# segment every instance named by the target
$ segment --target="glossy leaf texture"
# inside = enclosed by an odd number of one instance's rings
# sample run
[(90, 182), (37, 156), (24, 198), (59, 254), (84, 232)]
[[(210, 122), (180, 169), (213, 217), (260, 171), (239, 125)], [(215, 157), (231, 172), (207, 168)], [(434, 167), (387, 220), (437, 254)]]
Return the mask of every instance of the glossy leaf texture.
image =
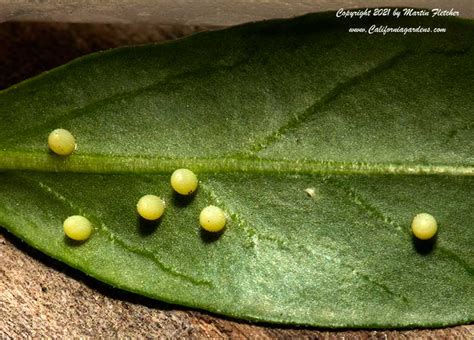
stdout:
[[(271, 21), (200, 34), (170, 43), (122, 48), (91, 55), (0, 92), (0, 224), (36, 248), (110, 285), (169, 302), (248, 320), (329, 327), (386, 327), (441, 326), (474, 321), (474, 176), (474, 126), (473, 122), (474, 64), (474, 27), (471, 21), (447, 18), (337, 19), (332, 12), (287, 20)], [(70, 158), (59, 158), (48, 152), (46, 141), (50, 131), (61, 126), (75, 134), (79, 146)], [(145, 223), (138, 218), (134, 205), (143, 194), (157, 194), (167, 201), (166, 213), (158, 223)], [(95, 226), (92, 237), (85, 243), (70, 242), (63, 234), (62, 221), (73, 213), (87, 216)], [(195, 195), (187, 199), (174, 194), (169, 183), (171, 173), (182, 166), (196, 171), (201, 182)], [(440, 228), (435, 242), (416, 242), (410, 233), (411, 218), (422, 211), (435, 215)], [(199, 229), (199, 211), (210, 203), (221, 207), (229, 215), (225, 232), (214, 236)], [(348, 32), (349, 27), (367, 27), (373, 24), (406, 27), (446, 27), (446, 33), (368, 35)]]

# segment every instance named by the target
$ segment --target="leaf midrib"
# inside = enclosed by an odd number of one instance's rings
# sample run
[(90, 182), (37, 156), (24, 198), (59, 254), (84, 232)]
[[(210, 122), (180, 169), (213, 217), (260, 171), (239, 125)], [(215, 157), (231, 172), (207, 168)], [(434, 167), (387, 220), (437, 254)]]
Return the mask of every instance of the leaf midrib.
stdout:
[[(269, 135), (241, 153), (230, 156), (199, 158), (190, 157), (178, 158), (89, 154), (76, 154), (66, 159), (57, 157), (46, 152), (0, 151), (0, 170), (28, 170), (52, 172), (115, 173), (169, 173), (180, 167), (188, 167), (200, 172), (221, 173), (227, 173), (238, 172), (276, 174), (280, 173), (303, 174), (352, 174), (435, 175), (474, 176), (474, 165), (467, 165), (435, 163), (431, 164), (412, 162), (403, 163), (399, 162), (350, 162), (327, 160), (299, 160), (258, 158), (255, 153), (274, 142), (289, 129), (294, 128), (303, 122), (319, 108), (330, 102), (343, 91), (352, 86), (356, 86), (364, 79), (368, 78), (388, 69), (400, 61), (408, 54), (408, 50), (403, 50), (366, 71), (350, 78), (337, 86), (311, 106)], [(63, 119), (77, 113), (75, 110), (61, 117)], [(226, 67), (232, 67), (242, 63), (238, 61)], [(159, 81), (148, 86), (153, 87), (163, 83)], [(130, 93), (141, 92), (143, 88), (132, 90)], [(200, 71), (193, 70), (185, 73), (193, 74)], [(86, 112), (85, 108), (81, 108), (79, 112)], [(103, 99), (108, 101), (117, 96)]]
[(413, 162), (401, 163), (361, 162), (347, 162), (327, 160), (306, 160), (272, 159), (253, 157), (227, 157), (203, 158), (191, 157), (176, 158), (133, 156), (103, 155), (86, 155), (76, 154), (64, 159), (46, 152), (17, 152), (0, 151), (0, 169), (7, 170), (29, 170), (47, 172), (115, 173), (169, 173), (180, 167), (186, 167), (201, 173), (250, 173), (273, 174), (331, 174), (348, 175), (352, 174), (383, 175), (440, 175), (463, 176), (474, 176), (474, 166), (470, 165), (440, 164), (425, 164)]

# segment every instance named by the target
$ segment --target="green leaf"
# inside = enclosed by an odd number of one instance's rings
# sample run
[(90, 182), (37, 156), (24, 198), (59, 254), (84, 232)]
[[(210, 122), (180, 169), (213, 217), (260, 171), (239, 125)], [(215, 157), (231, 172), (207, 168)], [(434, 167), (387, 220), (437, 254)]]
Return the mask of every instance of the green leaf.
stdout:
[[(474, 139), (473, 108), (474, 76), (474, 24), (468, 20), (429, 18), (376, 19), (336, 19), (333, 12), (286, 20), (257, 23), (193, 36), (176, 42), (118, 49), (92, 55), (0, 92), (0, 224), (36, 248), (96, 278), (117, 287), (165, 301), (250, 320), (329, 327), (385, 327), (438, 326), (474, 321), (474, 176)], [(139, 197), (149, 193), (160, 195), (168, 202), (164, 217), (157, 224), (140, 222), (134, 208)], [(77, 137), (78, 149), (66, 160), (48, 153), (46, 140), (50, 131), (59, 127), (69, 129)], [(195, 196), (187, 199), (174, 195), (168, 181), (172, 171), (182, 166), (196, 171), (201, 183)], [(62, 221), (73, 213), (87, 216), (95, 226), (92, 238), (81, 244), (70, 242), (63, 234)], [(198, 225), (199, 211), (208, 204), (219, 205), (229, 216), (225, 232), (216, 236), (204, 233)], [(440, 224), (436, 242), (416, 242), (409, 228), (414, 214), (430, 212)], [(447, 33), (375, 34), (348, 33), (348, 27), (368, 27), (373, 24), (399, 27), (446, 27)]]

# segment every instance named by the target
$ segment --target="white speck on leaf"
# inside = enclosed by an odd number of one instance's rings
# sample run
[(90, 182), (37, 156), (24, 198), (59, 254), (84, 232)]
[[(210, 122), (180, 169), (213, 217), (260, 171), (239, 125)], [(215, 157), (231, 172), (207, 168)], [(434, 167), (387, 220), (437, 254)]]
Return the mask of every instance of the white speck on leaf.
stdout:
[(316, 196), (316, 192), (315, 188), (312, 187), (308, 188), (304, 189), (304, 190), (308, 196), (314, 199)]

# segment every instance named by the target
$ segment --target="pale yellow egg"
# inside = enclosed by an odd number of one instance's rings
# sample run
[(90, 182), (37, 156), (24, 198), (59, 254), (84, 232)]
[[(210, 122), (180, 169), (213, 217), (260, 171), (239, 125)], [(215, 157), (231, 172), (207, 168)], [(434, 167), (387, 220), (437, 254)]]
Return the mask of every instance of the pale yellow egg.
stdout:
[(62, 156), (67, 156), (73, 153), (76, 148), (76, 142), (74, 137), (68, 130), (62, 129), (56, 129), (50, 133), (48, 137), (48, 145), (51, 150), (55, 153)]
[(412, 222), (412, 231), (415, 237), (421, 240), (427, 240), (432, 238), (437, 232), (438, 227), (437, 226), (437, 222), (435, 218), (431, 215), (427, 213), (420, 213), (415, 216)]
[(196, 175), (191, 170), (187, 169), (178, 169), (173, 172), (171, 179), (171, 185), (175, 191), (182, 195), (189, 195), (193, 193), (197, 189), (198, 185), (198, 180)]
[(87, 240), (90, 236), (92, 232), (92, 226), (90, 221), (86, 218), (82, 216), (78, 215), (74, 215), (69, 217), (63, 222), (63, 226), (65, 234), (70, 238), (77, 241), (82, 241)]
[(165, 203), (160, 197), (153, 195), (145, 195), (138, 200), (137, 206), (137, 210), (140, 216), (148, 220), (155, 220), (159, 218), (163, 215), (165, 208)]
[(224, 227), (226, 223), (226, 216), (224, 212), (221, 208), (211, 205), (205, 208), (201, 211), (199, 219), (200, 221), (200, 225), (206, 230), (210, 232), (217, 232), (221, 231)]

